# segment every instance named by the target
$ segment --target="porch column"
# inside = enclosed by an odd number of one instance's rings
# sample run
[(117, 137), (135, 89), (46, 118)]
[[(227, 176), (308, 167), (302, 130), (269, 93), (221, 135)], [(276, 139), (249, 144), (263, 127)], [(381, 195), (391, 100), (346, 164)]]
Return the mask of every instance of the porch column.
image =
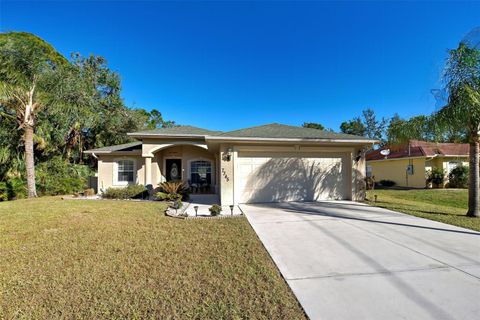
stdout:
[(152, 157), (145, 157), (145, 185), (151, 185), (152, 183)]

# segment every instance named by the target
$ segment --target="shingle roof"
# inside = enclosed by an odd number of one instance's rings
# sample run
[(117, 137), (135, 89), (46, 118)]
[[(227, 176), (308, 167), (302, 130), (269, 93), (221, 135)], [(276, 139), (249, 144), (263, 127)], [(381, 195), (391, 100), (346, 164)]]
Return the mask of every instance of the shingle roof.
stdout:
[(214, 131), (206, 129), (196, 127), (192, 126), (176, 126), (178, 127), (165, 128), (161, 128), (130, 133), (128, 135), (132, 136), (151, 135), (192, 135), (196, 136), (217, 135), (223, 132), (219, 131)]
[(85, 153), (107, 153), (117, 151), (127, 151), (140, 150), (141, 148), (142, 142), (140, 141), (136, 141), (134, 142), (111, 146), (104, 147), (85, 151)]
[[(163, 128), (130, 133), (127, 135), (138, 138), (153, 136), (161, 136), (198, 137), (207, 139), (211, 138), (226, 139), (244, 138), (275, 139), (317, 139), (334, 140), (359, 141), (367, 143), (374, 140), (365, 137), (340, 133), (336, 133), (328, 131), (324, 131), (316, 129), (272, 123), (270, 124), (226, 132), (209, 130), (191, 126), (181, 126), (169, 128)], [(134, 149), (141, 149), (142, 141), (137, 142), (89, 150), (85, 153), (108, 153), (116, 151), (130, 151)]]
[(252, 127), (223, 133), (218, 135), (220, 137), (224, 136), (229, 137), (256, 138), (264, 138), (307, 139), (325, 139), (348, 140), (373, 140), (366, 137), (320, 130), (312, 128), (308, 128), (295, 126), (286, 125), (275, 123), (265, 125)]
[(373, 160), (381, 160), (386, 158), (380, 152), (385, 149), (390, 149), (390, 153), (387, 157), (387, 159), (392, 159), (416, 157), (431, 157), (436, 155), (447, 156), (469, 156), (469, 144), (443, 143), (438, 143), (415, 140), (410, 140), (410, 142), (404, 145), (390, 148), (386, 147), (377, 150), (373, 150), (366, 154), (366, 161)]
[(181, 126), (169, 128), (165, 128), (128, 133), (130, 136), (137, 137), (153, 135), (164, 136), (176, 135), (181, 136), (199, 136), (204, 137), (208, 136), (213, 137), (244, 138), (249, 138), (304, 139), (325, 139), (348, 140), (361, 140), (370, 141), (371, 139), (365, 137), (319, 130), (317, 129), (273, 123), (270, 124), (252, 127), (226, 132), (209, 130), (191, 126)]

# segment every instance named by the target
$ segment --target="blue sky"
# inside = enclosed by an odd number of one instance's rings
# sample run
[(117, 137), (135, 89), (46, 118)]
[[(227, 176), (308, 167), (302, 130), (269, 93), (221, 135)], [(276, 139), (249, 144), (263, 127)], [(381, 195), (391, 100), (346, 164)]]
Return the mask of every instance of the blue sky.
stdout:
[(365, 2), (185, 2), (73, 1), (33, 2), (0, 0), (0, 31), (29, 31), (45, 39), (66, 55), (72, 52), (101, 55), (107, 59), (111, 68), (121, 74), (124, 100), (128, 106), (160, 109), (165, 118), (182, 123), (213, 129), (226, 130), (274, 122), (297, 125), (307, 122), (318, 122), (337, 131), (340, 123), (360, 114), (364, 108), (371, 107), (381, 116), (390, 117), (395, 111), (404, 117), (435, 111), (435, 102), (429, 90), (438, 87), (447, 49), (454, 48), (471, 29), (480, 25), (480, 3), (438, 2)]

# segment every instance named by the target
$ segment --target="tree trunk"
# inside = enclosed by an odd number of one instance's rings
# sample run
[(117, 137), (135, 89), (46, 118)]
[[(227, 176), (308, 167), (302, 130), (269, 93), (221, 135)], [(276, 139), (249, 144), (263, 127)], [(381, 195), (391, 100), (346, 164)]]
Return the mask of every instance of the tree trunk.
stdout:
[(35, 178), (34, 154), (34, 148), (33, 137), (34, 133), (33, 126), (27, 124), (24, 129), (25, 156), (26, 170), (27, 178), (28, 198), (37, 197)]
[(472, 217), (480, 217), (479, 208), (479, 179), (480, 181), (479, 172), (479, 144), (478, 139), (474, 139), (476, 140), (470, 142), (470, 149), (469, 172), (469, 184), (468, 205), (468, 209), (467, 216)]

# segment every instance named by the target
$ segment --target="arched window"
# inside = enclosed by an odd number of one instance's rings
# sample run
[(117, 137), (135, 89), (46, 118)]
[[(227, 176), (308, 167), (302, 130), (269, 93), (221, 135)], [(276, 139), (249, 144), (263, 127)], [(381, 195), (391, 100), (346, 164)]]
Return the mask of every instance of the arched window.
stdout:
[(135, 178), (134, 165), (134, 161), (132, 160), (119, 160), (117, 163), (117, 179), (119, 183), (133, 183)]
[(190, 165), (190, 182), (193, 184), (199, 184), (201, 185), (206, 184), (210, 185), (212, 181), (211, 174), (212, 176), (212, 171), (211, 162), (209, 161), (202, 160), (198, 160), (196, 161), (192, 161)]

